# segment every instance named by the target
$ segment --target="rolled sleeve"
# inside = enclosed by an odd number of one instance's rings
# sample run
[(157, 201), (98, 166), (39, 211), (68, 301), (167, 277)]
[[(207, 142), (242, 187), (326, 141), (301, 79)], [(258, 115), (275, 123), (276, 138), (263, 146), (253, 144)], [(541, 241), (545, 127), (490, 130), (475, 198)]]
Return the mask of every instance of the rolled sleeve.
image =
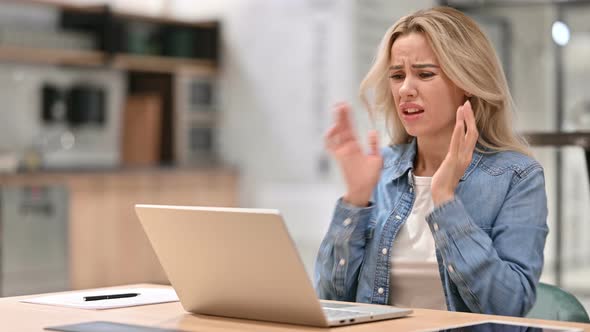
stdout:
[(366, 234), (373, 209), (372, 203), (367, 207), (358, 207), (345, 203), (341, 197), (337, 203), (329, 228), (321, 244), (316, 262), (314, 282), (319, 297), (323, 299), (354, 301), (356, 293), (358, 273), (363, 259), (366, 240)]
[(450, 278), (457, 287), (462, 299), (472, 312), (516, 316), (524, 316), (534, 303), (536, 287), (543, 265), (543, 251), (548, 230), (546, 223), (547, 213), (545, 189), (542, 168), (537, 164), (514, 176), (511, 188), (506, 197), (489, 233), (477, 226), (468, 212), (458, 197), (439, 206), (426, 219), (432, 231), (436, 246), (442, 257), (444, 265)]
[(481, 231), (472, 221), (459, 197), (452, 200), (448, 201), (434, 209), (431, 214), (427, 217), (427, 221), (439, 250), (442, 250), (449, 246), (450, 239), (457, 239), (468, 235), (474, 232)]

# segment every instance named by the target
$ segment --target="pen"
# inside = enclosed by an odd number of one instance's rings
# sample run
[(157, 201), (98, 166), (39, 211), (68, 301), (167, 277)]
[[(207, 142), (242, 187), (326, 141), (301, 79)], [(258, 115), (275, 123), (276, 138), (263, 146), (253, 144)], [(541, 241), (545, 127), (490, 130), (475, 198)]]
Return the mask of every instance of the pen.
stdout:
[(122, 293), (120, 294), (101, 295), (93, 296), (88, 296), (84, 297), (85, 302), (86, 301), (94, 301), (99, 300), (114, 299), (123, 298), (134, 297), (139, 295), (139, 293)]

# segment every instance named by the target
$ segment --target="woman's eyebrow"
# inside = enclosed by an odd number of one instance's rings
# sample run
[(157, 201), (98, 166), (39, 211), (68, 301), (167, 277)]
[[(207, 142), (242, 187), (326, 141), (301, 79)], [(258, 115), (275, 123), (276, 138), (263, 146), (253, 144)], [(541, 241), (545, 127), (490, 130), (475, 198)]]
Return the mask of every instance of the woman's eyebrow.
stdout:
[[(440, 68), (438, 65), (427, 63), (423, 64), (414, 64), (410, 67), (417, 69), (430, 68)], [(399, 70), (403, 68), (403, 66), (401, 65), (397, 65), (393, 66), (390, 66), (389, 69), (392, 70)]]

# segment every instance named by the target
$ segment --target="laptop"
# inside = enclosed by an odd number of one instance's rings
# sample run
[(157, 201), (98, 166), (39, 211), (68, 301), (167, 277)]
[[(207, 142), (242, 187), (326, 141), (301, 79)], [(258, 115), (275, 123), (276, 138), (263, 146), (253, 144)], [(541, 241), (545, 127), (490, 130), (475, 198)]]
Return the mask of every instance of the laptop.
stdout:
[(135, 209), (148, 238), (184, 309), (189, 312), (200, 314), (305, 325), (322, 327), (337, 326), (401, 317), (413, 313), (410, 309), (398, 308), (389, 306), (319, 300), (281, 216), (277, 210), (263, 209), (149, 205), (137, 204)]

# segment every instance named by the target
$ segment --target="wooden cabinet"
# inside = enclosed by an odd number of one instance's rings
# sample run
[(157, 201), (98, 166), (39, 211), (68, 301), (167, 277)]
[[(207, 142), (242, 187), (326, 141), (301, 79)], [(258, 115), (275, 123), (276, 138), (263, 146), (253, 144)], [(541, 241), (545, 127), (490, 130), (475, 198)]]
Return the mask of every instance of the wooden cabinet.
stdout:
[(233, 170), (201, 169), (199, 170), (164, 170), (121, 172), (65, 174), (42, 174), (7, 176), (0, 176), (0, 186), (33, 186), (57, 184), (65, 184), (69, 192), (70, 211), (69, 215), (70, 281), (72, 289), (79, 289), (144, 282), (157, 283), (168, 283), (167, 279), (134, 212), (134, 204), (139, 203), (178, 205), (237, 206), (237, 179)]

